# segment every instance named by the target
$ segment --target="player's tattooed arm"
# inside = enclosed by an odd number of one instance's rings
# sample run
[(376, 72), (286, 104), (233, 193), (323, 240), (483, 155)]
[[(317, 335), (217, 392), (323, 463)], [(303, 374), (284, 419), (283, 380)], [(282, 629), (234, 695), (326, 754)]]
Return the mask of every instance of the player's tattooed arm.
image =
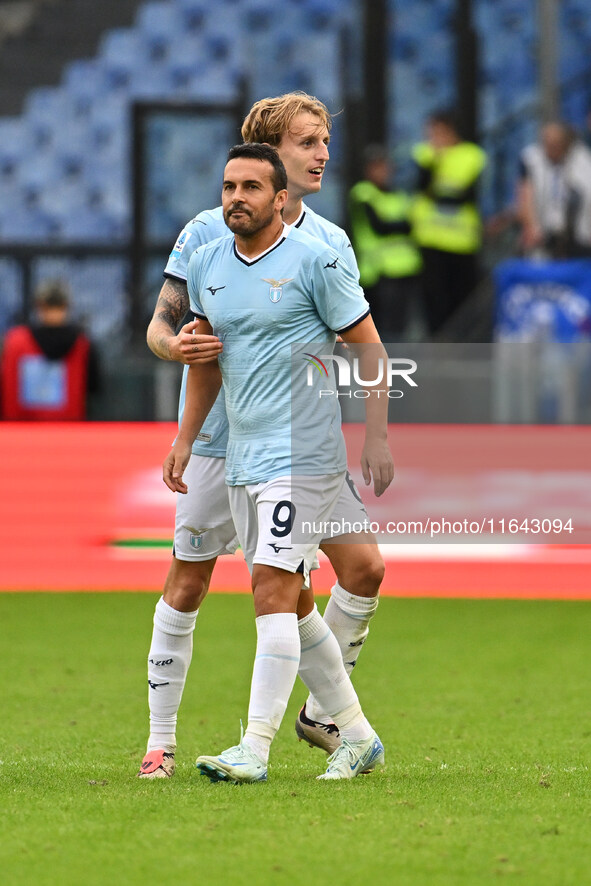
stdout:
[(189, 298), (186, 283), (180, 280), (166, 279), (161, 289), (155, 309), (147, 331), (147, 341), (150, 348), (161, 359), (170, 360), (179, 359), (174, 354), (172, 348), (173, 341), (177, 336), (177, 330), (189, 307)]
[(186, 282), (174, 279), (167, 279), (163, 285), (151, 320), (147, 332), (147, 343), (154, 354), (162, 359), (180, 362), (188, 365), (201, 362), (206, 362), (216, 359), (222, 349), (221, 343), (217, 337), (210, 335), (202, 335), (198, 333), (199, 320), (194, 320), (182, 326), (178, 332), (176, 331), (189, 309), (189, 297)]

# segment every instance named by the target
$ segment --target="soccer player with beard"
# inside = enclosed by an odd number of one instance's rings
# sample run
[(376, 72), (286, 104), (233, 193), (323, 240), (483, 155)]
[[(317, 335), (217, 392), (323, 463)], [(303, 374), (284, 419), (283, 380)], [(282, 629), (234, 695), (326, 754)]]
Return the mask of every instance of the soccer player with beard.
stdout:
[[(138, 775), (145, 778), (163, 778), (173, 774), (176, 743), (176, 720), (192, 652), (193, 634), (199, 607), (207, 592), (217, 556), (234, 552), (238, 544), (224, 478), (228, 427), (222, 390), (193, 446), (192, 455), (184, 476), (189, 490), (187, 496), (178, 496), (173, 557), (162, 596), (156, 606), (153, 635), (148, 660), (150, 727), (147, 752)], [(241, 128), (245, 142), (264, 142), (275, 146), (287, 170), (288, 198), (283, 213), (284, 222), (314, 236), (335, 248), (357, 277), (358, 273), (353, 251), (345, 232), (304, 205), (303, 198), (320, 190), (329, 152), (331, 117), (322, 102), (303, 93), (294, 93), (262, 100), (254, 105)], [(188, 367), (217, 357), (223, 350), (218, 338), (201, 334), (195, 320), (175, 332), (188, 309), (187, 268), (191, 254), (201, 245), (228, 233), (221, 207), (200, 213), (180, 233), (166, 267), (164, 283), (148, 331), (148, 344), (158, 357), (185, 363), (179, 408), (179, 422), (182, 418)], [(377, 607), (379, 588), (385, 569), (374, 536), (361, 534), (324, 540), (320, 548), (329, 558), (337, 577), (323, 618), (336, 637), (349, 674), (354, 666)], [(310, 694), (296, 721), (297, 736), (332, 754), (340, 742), (338, 728), (322, 710), (316, 699)], [(354, 485), (348, 476), (333, 520), (362, 521), (366, 514)]]
[[(309, 588), (309, 576), (326, 522), (333, 517), (345, 481), (346, 453), (337, 397), (324, 398), (318, 389), (312, 398), (306, 382), (308, 349), (319, 341), (331, 352), (337, 333), (355, 350), (364, 377), (374, 378), (385, 355), (356, 276), (332, 247), (284, 223), (282, 216), (287, 197), (285, 168), (273, 147), (254, 143), (232, 147), (225, 170), (222, 196), (224, 220), (235, 236), (223, 236), (199, 248), (190, 259), (187, 279), (192, 311), (203, 320), (204, 334), (215, 334), (224, 344), (218, 360), (193, 366), (188, 373), (185, 408), (177, 439), (164, 464), (164, 480), (173, 491), (187, 494), (182, 475), (191, 457), (192, 446), (224, 381), (229, 428), (226, 473), (231, 513), (252, 579), (257, 636), (247, 727), (238, 744), (216, 756), (199, 756), (196, 766), (213, 781), (238, 783), (266, 781), (270, 745), (280, 725), (297, 673), (339, 729), (341, 744), (329, 758), (323, 779), (349, 779), (374, 768), (385, 760), (382, 743), (365, 717), (344, 666), (338, 643), (315, 607)], [(392, 481), (393, 467), (387, 443), (387, 400), (375, 389), (366, 400), (366, 435), (361, 461), (364, 476), (379, 496)], [(306, 426), (298, 430), (298, 415)]]

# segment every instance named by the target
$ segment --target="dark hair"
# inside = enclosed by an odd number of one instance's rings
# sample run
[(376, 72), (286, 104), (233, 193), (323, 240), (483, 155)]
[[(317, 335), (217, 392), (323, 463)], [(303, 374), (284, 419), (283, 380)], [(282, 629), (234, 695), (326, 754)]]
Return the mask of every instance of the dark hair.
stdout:
[(365, 166), (376, 162), (389, 162), (389, 155), (387, 149), (383, 144), (373, 143), (366, 146), (363, 150), (363, 162)]
[(67, 287), (61, 280), (51, 280), (40, 284), (35, 293), (35, 301), (38, 306), (51, 307), (59, 307), (61, 308), (69, 306), (69, 296)]
[(231, 148), (228, 153), (228, 161), (238, 158), (254, 159), (264, 162), (268, 162), (273, 168), (271, 179), (276, 193), (281, 190), (287, 189), (287, 176), (285, 168), (276, 150), (271, 145), (256, 143), (244, 143), (246, 144), (236, 145)]
[(460, 135), (461, 128), (458, 114), (454, 109), (448, 108), (438, 108), (430, 113), (428, 116), (428, 121), (433, 124), (441, 124), (446, 126), (457, 134)]

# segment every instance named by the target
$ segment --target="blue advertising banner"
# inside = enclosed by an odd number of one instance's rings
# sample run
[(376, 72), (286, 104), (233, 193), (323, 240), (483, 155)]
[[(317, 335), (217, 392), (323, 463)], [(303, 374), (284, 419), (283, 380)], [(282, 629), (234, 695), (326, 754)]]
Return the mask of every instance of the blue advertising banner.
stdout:
[(496, 299), (495, 340), (524, 342), (547, 341), (570, 343), (591, 340), (591, 260), (573, 260), (553, 262), (536, 262), (524, 260), (511, 260), (502, 263), (495, 269)]

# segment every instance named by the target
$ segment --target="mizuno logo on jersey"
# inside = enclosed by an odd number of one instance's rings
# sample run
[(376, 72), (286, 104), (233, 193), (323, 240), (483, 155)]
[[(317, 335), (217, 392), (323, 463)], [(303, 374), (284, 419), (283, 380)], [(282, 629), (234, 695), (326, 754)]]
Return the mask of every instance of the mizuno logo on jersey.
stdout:
[(281, 547), (274, 543), (268, 543), (268, 546), (272, 547), (275, 553), (278, 553), (282, 550), (292, 550), (292, 547)]
[(337, 265), (338, 260), (339, 262), (339, 257), (336, 257), (333, 263), (328, 263), (323, 267), (326, 268), (336, 269)]
[(269, 292), (269, 296), (272, 303), (276, 303), (280, 301), (282, 297), (282, 288), (286, 283), (291, 282), (292, 278), (286, 278), (278, 280), (271, 278), (262, 278), (264, 282), (270, 283), (271, 287)]
[(224, 286), (218, 287), (212, 287), (214, 286), (207, 287), (207, 290), (211, 292), (212, 296), (215, 296), (216, 292), (226, 288), (225, 284)]

